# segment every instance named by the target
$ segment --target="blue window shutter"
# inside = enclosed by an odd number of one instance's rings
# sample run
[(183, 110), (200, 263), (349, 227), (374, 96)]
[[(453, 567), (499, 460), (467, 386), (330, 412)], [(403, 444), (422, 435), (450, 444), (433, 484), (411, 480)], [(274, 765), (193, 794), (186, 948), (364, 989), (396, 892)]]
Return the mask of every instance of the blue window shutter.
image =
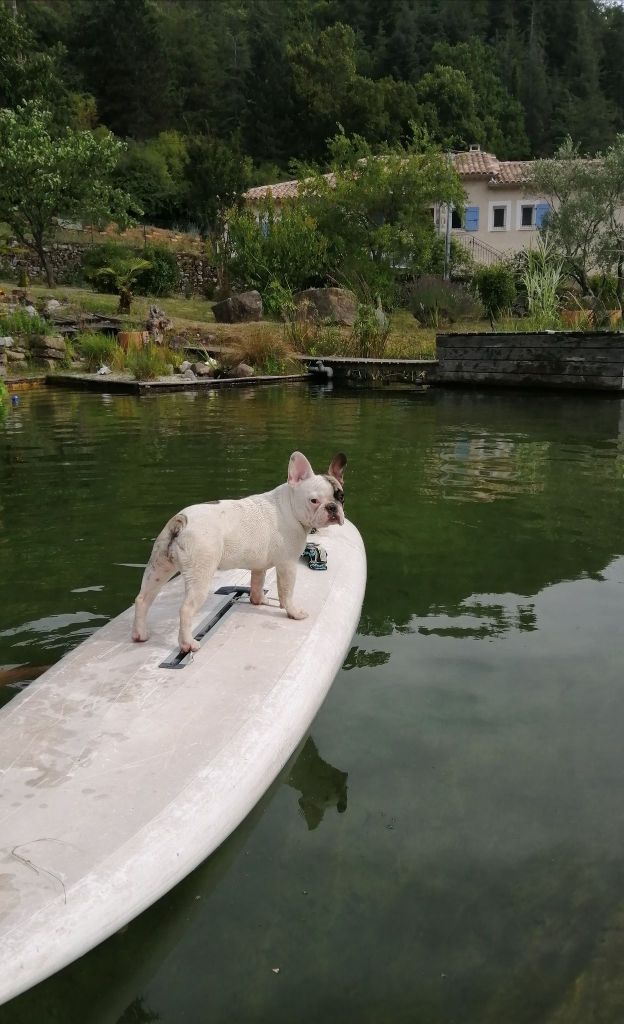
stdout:
[(479, 206), (465, 207), (465, 231), (477, 231), (479, 228)]
[(545, 217), (550, 213), (551, 208), (548, 203), (540, 203), (536, 205), (535, 214), (535, 226), (540, 229), (543, 225)]

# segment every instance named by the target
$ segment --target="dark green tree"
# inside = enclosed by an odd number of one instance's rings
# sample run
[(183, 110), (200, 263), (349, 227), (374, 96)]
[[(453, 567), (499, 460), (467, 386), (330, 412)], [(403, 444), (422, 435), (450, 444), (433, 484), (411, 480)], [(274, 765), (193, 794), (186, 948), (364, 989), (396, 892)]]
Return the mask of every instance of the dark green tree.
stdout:
[(248, 186), (251, 170), (251, 160), (243, 155), (237, 140), (225, 142), (211, 136), (204, 135), (189, 139), (187, 174), (189, 219), (196, 223), (204, 237), (215, 237), (221, 235), (228, 210), (241, 205), (243, 193)]
[(87, 90), (96, 97), (99, 114), (104, 123), (117, 135), (139, 139), (149, 138), (172, 125), (172, 89), (167, 46), (162, 33), (158, 7), (153, 0), (98, 0), (81, 8), (85, 13), (84, 20), (76, 20), (72, 45)]
[(35, 37), (22, 17), (14, 18), (9, 6), (3, 3), (0, 6), (0, 107), (15, 108), (21, 101), (36, 100), (45, 100), (48, 106), (57, 106), (66, 101), (67, 93), (60, 66), (63, 50), (60, 45), (44, 50), (37, 47)]

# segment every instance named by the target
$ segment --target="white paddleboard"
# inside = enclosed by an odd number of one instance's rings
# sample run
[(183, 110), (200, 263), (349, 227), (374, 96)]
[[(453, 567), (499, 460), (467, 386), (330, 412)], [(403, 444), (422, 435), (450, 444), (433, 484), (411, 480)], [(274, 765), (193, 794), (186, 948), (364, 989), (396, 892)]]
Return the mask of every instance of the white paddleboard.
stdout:
[[(175, 660), (182, 581), (175, 578), (158, 596), (149, 614), (150, 638), (144, 645), (129, 642), (133, 608), (116, 617), (0, 710), (0, 1005), (84, 954), (154, 903), (218, 847), (254, 807), (304, 737), (347, 653), (360, 616), (366, 580), (366, 558), (358, 530), (346, 520), (344, 526), (328, 528), (311, 537), (328, 551), (327, 571), (312, 571), (301, 561), (295, 591), (297, 604), (310, 612), (307, 619), (293, 622), (276, 606), (253, 607), (242, 596), (204, 637), (201, 650), (179, 668), (161, 667)], [(213, 620), (229, 598), (213, 593), (197, 618), (196, 627)], [(249, 583), (248, 571), (217, 572), (212, 590)], [(268, 597), (276, 597), (274, 572), (267, 573)]]

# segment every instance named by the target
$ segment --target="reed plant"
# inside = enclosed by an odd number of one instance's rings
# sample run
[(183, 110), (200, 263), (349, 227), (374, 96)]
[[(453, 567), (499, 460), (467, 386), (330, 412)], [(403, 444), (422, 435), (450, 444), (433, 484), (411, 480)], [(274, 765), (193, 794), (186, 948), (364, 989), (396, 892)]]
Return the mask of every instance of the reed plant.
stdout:
[(563, 277), (563, 263), (558, 257), (547, 234), (540, 234), (534, 247), (527, 251), (525, 267), (522, 278), (527, 297), (528, 313), (528, 321), (532, 330), (539, 331), (560, 328), (560, 301), (559, 292)]
[(100, 333), (83, 332), (77, 335), (74, 345), (76, 353), (85, 362), (85, 369), (89, 372), (97, 372), (103, 364), (113, 369), (119, 370), (123, 368), (123, 351), (112, 336)]

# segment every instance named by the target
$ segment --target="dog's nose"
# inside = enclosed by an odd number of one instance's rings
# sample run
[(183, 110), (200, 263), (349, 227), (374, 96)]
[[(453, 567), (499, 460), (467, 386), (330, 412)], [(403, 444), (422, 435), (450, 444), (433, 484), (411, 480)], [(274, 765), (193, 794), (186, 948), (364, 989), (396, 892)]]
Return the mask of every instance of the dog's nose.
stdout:
[(330, 502), (332, 503), (328, 503), (326, 507), (329, 514), (336, 515), (338, 511), (338, 507), (336, 503), (334, 502)]

